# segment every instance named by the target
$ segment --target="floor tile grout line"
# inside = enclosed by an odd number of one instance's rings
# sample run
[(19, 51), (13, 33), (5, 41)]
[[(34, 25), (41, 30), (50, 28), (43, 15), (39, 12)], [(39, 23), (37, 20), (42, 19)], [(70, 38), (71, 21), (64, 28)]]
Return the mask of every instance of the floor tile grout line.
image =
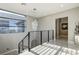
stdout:
[(46, 51), (43, 55), (47, 53), (50, 49)]
[(34, 52), (37, 52), (41, 50), (43, 50), (41, 49), (45, 47), (43, 45), (43, 47), (39, 49), (36, 51)]
[(45, 48), (44, 50), (39, 53), (40, 54), (45, 50), (48, 48)]

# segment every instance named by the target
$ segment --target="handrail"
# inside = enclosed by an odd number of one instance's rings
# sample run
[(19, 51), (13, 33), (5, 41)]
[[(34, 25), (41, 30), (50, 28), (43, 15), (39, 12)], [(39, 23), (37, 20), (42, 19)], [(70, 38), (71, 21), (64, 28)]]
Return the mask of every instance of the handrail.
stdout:
[(22, 42), (28, 35), (28, 33), (19, 43), (19, 45), (21, 41)]
[(20, 53), (20, 47), (21, 49), (20, 45), (22, 41), (22, 48), (24, 51), (23, 46), (23, 42), (25, 38), (30, 34), (28, 33), (18, 44), (18, 53)]

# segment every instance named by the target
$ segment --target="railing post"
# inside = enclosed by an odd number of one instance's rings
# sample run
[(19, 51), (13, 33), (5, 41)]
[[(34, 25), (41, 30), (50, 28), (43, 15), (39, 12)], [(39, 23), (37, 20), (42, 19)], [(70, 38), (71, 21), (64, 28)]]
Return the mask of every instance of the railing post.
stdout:
[(54, 30), (52, 30), (52, 40), (54, 40)]
[(18, 55), (20, 52), (20, 47), (18, 43)]
[(48, 31), (48, 43), (49, 41), (49, 29)]
[(30, 52), (30, 31), (28, 34), (28, 49)]
[(40, 42), (42, 46), (42, 31), (40, 31)]
[(24, 41), (22, 39), (22, 50), (24, 50)]

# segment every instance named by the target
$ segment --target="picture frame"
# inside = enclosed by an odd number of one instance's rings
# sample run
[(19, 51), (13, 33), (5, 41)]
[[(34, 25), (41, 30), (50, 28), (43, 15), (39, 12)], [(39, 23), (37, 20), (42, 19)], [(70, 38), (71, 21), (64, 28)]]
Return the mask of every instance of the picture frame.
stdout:
[(62, 30), (68, 30), (68, 23), (62, 23)]

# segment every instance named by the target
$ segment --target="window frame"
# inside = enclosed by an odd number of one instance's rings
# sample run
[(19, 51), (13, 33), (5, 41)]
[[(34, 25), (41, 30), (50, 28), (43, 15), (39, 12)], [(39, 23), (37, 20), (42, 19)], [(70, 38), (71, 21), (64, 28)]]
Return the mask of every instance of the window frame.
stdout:
[[(20, 28), (22, 27), (23, 29), (22, 33), (23, 32), (25, 32), (25, 19), (17, 19), (8, 17), (4, 17), (0, 16), (0, 18), (5, 19), (9, 19), (7, 21), (13, 20), (20, 21), (24, 21), (23, 24), (24, 22), (24, 26), (19, 26), (17, 27)], [(15, 14), (24, 16), (25, 18), (25, 15), (13, 12), (1, 9), (0, 10), (3, 11)], [(8, 26), (8, 28), (11, 27), (16, 27), (18, 26)], [(19, 32), (12, 32), (13, 33), (21, 33)], [(3, 26), (1, 27), (5, 27), (7, 26)], [(8, 32), (8, 33), (12, 33), (10, 32)], [(0, 33), (2, 34), (1, 31)], [(5, 20), (4, 19), (4, 21), (5, 21)]]

